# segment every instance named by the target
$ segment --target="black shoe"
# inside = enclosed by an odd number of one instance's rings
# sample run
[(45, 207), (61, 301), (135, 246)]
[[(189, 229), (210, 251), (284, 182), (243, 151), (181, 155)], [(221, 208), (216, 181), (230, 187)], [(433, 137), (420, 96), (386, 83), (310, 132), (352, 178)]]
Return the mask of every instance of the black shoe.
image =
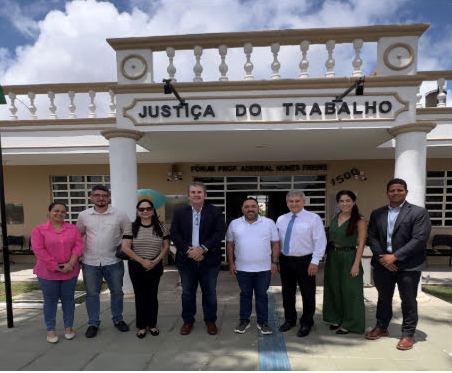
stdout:
[(339, 325), (335, 325), (331, 324), (329, 327), (330, 330), (337, 330), (339, 327)]
[(158, 336), (159, 334), (160, 333), (158, 328), (155, 328), (155, 330), (153, 330), (150, 328), (149, 327), (149, 331), (152, 336)]
[(138, 334), (136, 334), (139, 339), (141, 339), (145, 338), (145, 337), (147, 333), (147, 332), (145, 329), (143, 333), (141, 330), (136, 333)]
[(97, 335), (98, 329), (98, 327), (93, 325), (90, 325), (86, 331), (85, 334), (87, 338), (93, 338)]
[(304, 337), (310, 334), (311, 328), (307, 326), (301, 326), (297, 333), (297, 337)]
[(348, 334), (349, 332), (348, 330), (338, 329), (335, 334), (341, 335)]
[(129, 331), (129, 328), (127, 324), (122, 320), (121, 321), (115, 324), (114, 324), (116, 328), (122, 332), (126, 332)]
[(281, 332), (285, 332), (289, 330), (297, 324), (287, 321), (286, 321), (279, 327), (279, 331)]

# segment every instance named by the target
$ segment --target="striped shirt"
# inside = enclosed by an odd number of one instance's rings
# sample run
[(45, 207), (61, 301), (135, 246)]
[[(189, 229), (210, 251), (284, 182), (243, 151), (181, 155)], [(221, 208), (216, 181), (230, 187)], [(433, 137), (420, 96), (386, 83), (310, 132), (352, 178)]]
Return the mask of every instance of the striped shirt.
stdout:
[(141, 225), (137, 233), (137, 237), (133, 237), (132, 232), (132, 226), (130, 225), (124, 232), (123, 239), (133, 239), (132, 250), (139, 256), (144, 259), (152, 260), (159, 255), (162, 250), (162, 246), (163, 240), (170, 238), (169, 233), (167, 226), (163, 223), (161, 223), (163, 237), (158, 237), (155, 233), (152, 225), (149, 226)]

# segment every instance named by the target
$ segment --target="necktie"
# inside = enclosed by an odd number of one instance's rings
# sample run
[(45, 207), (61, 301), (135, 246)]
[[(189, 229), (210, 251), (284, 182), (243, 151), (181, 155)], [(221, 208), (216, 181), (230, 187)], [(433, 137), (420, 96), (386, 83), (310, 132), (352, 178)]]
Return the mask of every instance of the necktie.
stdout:
[(288, 225), (287, 230), (285, 236), (283, 253), (284, 255), (288, 255), (289, 253), (290, 245), (290, 241), (292, 230), (296, 216), (297, 215), (293, 215)]

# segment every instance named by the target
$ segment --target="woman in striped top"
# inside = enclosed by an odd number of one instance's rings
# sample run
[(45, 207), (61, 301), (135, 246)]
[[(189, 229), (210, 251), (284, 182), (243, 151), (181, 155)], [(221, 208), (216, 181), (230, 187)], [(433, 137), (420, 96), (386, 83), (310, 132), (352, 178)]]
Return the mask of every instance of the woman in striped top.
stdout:
[(128, 261), (129, 273), (135, 293), (135, 298), (137, 337), (141, 339), (145, 337), (148, 328), (151, 335), (156, 336), (160, 333), (156, 326), (157, 322), (158, 308), (158, 287), (163, 271), (162, 259), (166, 256), (169, 250), (170, 240), (169, 231), (166, 225), (158, 219), (153, 203), (147, 199), (141, 199), (137, 205), (137, 216), (135, 220), (131, 225), (124, 233), (122, 243), (122, 251), (132, 259)]

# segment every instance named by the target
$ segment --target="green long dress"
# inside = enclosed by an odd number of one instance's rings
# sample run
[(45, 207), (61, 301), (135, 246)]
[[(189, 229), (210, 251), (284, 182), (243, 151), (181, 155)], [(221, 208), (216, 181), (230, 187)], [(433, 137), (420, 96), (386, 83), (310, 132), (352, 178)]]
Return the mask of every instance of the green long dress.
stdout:
[(352, 332), (363, 333), (365, 329), (365, 311), (363, 291), (363, 270), (360, 262), (359, 275), (355, 277), (350, 276), (350, 271), (353, 265), (356, 254), (356, 250), (344, 251), (334, 251), (332, 242), (341, 247), (346, 246), (357, 246), (357, 230), (350, 236), (346, 236), (346, 231), (348, 224), (348, 220), (338, 227), (338, 214), (333, 219), (330, 225), (325, 269), (324, 284), (323, 315), (323, 321), (333, 324), (339, 324), (345, 329)]

